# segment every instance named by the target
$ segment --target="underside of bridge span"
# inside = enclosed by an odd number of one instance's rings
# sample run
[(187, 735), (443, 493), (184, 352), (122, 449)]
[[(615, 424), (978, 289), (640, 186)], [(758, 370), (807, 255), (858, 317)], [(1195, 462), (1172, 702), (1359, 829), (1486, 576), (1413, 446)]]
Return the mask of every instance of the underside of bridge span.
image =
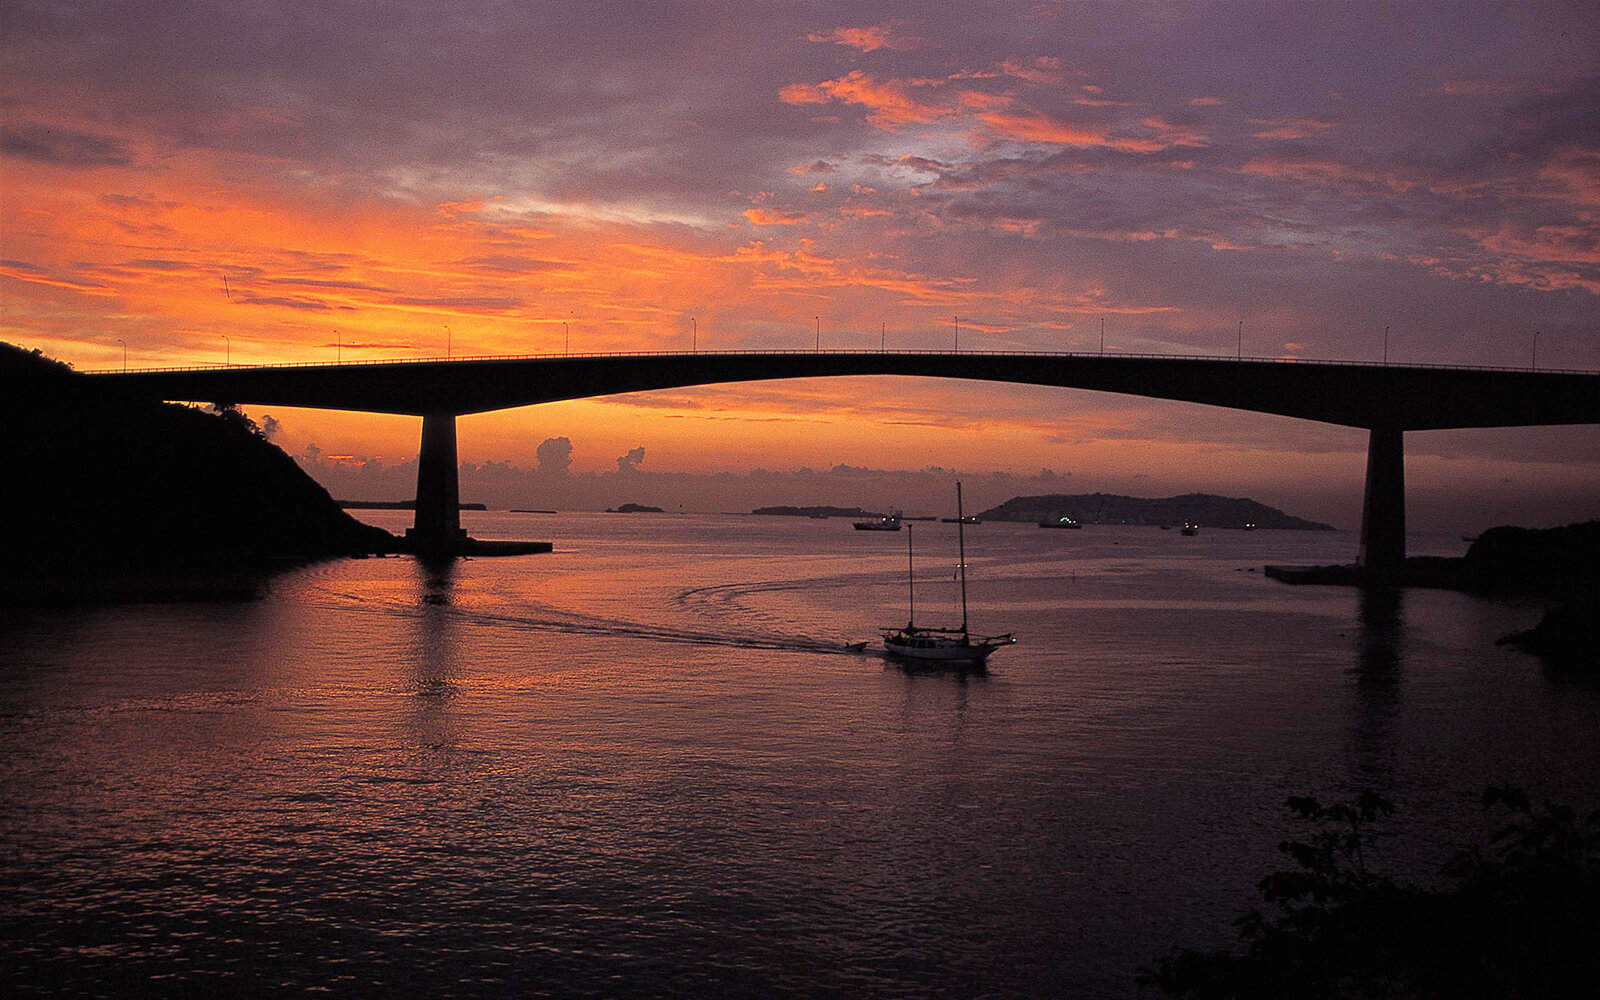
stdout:
[(85, 376), (117, 391), (176, 400), (277, 405), (408, 414), (422, 417), (415, 522), (406, 537), (417, 551), (441, 554), (464, 551), (472, 544), (460, 526), (456, 421), (457, 416), (543, 402), (726, 382), (855, 375), (906, 375), (1058, 386), (1193, 402), (1365, 428), (1370, 431), (1358, 564), (1378, 578), (1401, 567), (1405, 559), (1404, 431), (1426, 429), (1600, 423), (1600, 373), (1233, 359), (1087, 355), (818, 352), (615, 355), (97, 373)]

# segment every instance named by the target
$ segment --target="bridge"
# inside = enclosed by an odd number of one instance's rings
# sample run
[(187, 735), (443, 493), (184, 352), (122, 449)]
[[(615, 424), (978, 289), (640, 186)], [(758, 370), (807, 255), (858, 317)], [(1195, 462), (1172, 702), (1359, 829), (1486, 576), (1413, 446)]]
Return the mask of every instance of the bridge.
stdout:
[(83, 375), (109, 390), (168, 400), (303, 407), (412, 415), (422, 417), (415, 523), (407, 535), (420, 550), (450, 552), (466, 544), (460, 522), (455, 420), (458, 416), (539, 403), (697, 385), (794, 378), (887, 375), (985, 380), (1129, 394), (1287, 416), (1369, 430), (1369, 446), (1357, 564), (1377, 574), (1397, 569), (1405, 559), (1403, 434), (1411, 430), (1600, 423), (1600, 373), (1457, 366), (1388, 365), (1287, 359), (995, 352), (815, 352), (712, 352), (504, 357), (96, 372)]

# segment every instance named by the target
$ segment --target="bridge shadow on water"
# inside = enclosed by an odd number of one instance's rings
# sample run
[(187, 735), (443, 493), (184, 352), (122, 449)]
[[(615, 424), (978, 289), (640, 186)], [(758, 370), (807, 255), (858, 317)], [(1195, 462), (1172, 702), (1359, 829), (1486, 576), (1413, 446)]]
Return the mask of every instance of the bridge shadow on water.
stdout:
[(454, 558), (419, 558), (415, 566), (421, 582), (415, 637), (411, 645), (407, 688), (415, 702), (411, 736), (418, 753), (446, 751), (454, 747), (453, 718), (448, 705), (459, 693), (458, 683), (462, 675), (460, 624), (453, 610), (457, 563)]
[(1366, 587), (1359, 590), (1355, 634), (1354, 696), (1351, 708), (1351, 748), (1355, 785), (1365, 788), (1389, 787), (1393, 776), (1394, 724), (1401, 707), (1408, 636), (1406, 617), (1406, 590), (1398, 587)]

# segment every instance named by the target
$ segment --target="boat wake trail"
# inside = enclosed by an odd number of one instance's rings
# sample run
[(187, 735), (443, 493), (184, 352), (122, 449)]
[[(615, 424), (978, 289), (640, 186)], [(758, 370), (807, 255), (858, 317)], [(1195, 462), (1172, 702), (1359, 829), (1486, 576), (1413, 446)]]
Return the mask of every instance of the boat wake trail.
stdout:
[[(376, 599), (346, 592), (327, 590), (331, 605), (347, 610), (352, 604), (382, 614), (415, 619), (444, 615), (459, 621), (523, 631), (601, 637), (641, 639), (661, 643), (851, 655), (862, 652), (861, 643), (825, 637), (802, 635), (768, 627), (689, 628), (579, 613), (537, 604), (514, 612), (425, 602), (421, 606), (395, 600)], [(774, 589), (786, 589), (788, 585), (780, 585)]]

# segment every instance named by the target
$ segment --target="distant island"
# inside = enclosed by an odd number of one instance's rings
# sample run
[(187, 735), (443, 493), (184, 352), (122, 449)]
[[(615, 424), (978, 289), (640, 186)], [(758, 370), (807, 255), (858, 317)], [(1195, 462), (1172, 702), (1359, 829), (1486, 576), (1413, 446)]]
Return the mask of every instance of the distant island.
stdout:
[[(336, 500), (337, 505), (343, 509), (415, 510), (416, 504), (414, 500), (385, 501), (363, 500)], [(463, 502), (458, 505), (460, 510), (487, 511), (487, 504), (479, 502)]]
[(615, 508), (606, 508), (605, 513), (664, 513), (663, 508), (633, 503), (625, 503)]
[(232, 599), (254, 596), (273, 567), (316, 559), (399, 551), (403, 541), (342, 511), (327, 492), (237, 409), (208, 410), (163, 402), (111, 397), (89, 386), (66, 365), (9, 344), (0, 344), (0, 418), (13, 430), (0, 445), (0, 462), (13, 475), (16, 488), (5, 491), (5, 522), (16, 527), (6, 541), (0, 600), (32, 604), (143, 600)]
[(1085, 524), (1175, 525), (1191, 522), (1208, 527), (1313, 530), (1334, 530), (1331, 525), (1304, 520), (1253, 500), (1198, 493), (1162, 498), (1144, 498), (1100, 493), (1070, 495), (1056, 494), (1016, 497), (976, 515), (982, 521), (1045, 522), (1068, 517)]
[(752, 515), (794, 516), (811, 517), (880, 517), (879, 513), (866, 511), (859, 507), (809, 506), (770, 506), (751, 510)]

